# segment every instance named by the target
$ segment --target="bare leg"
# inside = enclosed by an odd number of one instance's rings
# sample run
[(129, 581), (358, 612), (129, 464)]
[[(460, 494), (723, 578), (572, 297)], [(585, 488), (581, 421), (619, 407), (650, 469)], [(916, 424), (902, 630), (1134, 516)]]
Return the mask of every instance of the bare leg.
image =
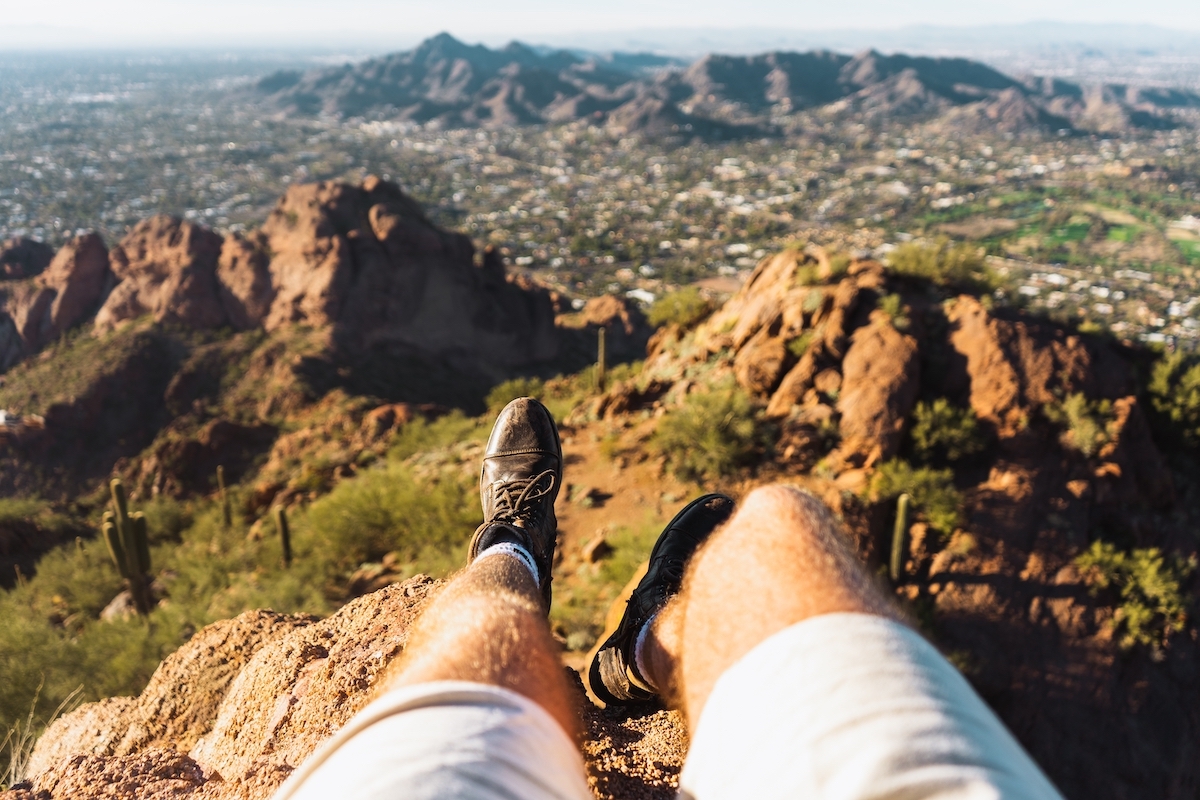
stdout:
[(737, 513), (695, 556), (679, 599), (663, 610), (648, 640), (646, 659), (652, 679), (660, 686), (670, 687), (663, 695), (684, 710), (693, 731), (713, 686), (724, 671), (766, 638), (804, 619), (834, 612), (859, 612), (901, 619), (898, 611), (878, 587), (845, 543), (832, 516), (819, 501), (795, 489), (777, 485), (754, 490), (741, 505)]
[(472, 563), (443, 590), (417, 621), (407, 649), (388, 685), (392, 687), (442, 680), (471, 681), (510, 689), (538, 703), (574, 738), (578, 730), (578, 709), (566, 682), (558, 644), (553, 640), (543, 608), (540, 591), (529, 572), (511, 557), (493, 556)]

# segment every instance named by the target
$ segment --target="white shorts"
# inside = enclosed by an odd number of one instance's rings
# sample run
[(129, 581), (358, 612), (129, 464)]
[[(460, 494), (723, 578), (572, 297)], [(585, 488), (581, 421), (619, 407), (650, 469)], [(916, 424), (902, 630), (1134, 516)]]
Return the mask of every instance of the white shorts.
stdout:
[[(918, 634), (891, 620), (860, 614), (831, 614), (803, 621), (762, 642), (720, 678), (704, 709), (681, 777), (680, 797), (698, 800), (791, 797), (819, 800), (949, 798), (984, 800), (990, 798), (1059, 799), (1059, 793), (957, 671)], [(298, 769), (277, 793), (276, 800), (305, 800), (341, 796), (375, 800), (443, 798), (546, 800), (591, 799), (579, 750), (548, 713), (524, 697), (504, 689), (472, 683), (440, 682), (398, 688), (370, 704)]]

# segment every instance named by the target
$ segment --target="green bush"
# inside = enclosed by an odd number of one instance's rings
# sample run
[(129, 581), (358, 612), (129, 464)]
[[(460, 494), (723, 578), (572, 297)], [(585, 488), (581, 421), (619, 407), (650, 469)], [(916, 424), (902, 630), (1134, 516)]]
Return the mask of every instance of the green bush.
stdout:
[(682, 479), (698, 481), (726, 476), (750, 462), (759, 445), (759, 429), (751, 399), (731, 381), (709, 391), (689, 394), (681, 406), (666, 414), (659, 423), (652, 439), (652, 446), (665, 457), (671, 470)]
[(888, 256), (887, 265), (893, 274), (926, 279), (943, 286), (975, 288), (989, 288), (994, 281), (994, 276), (985, 263), (980, 248), (967, 244), (956, 245), (943, 237), (932, 243), (906, 243), (901, 245)]
[(484, 441), (490, 430), (490, 422), (486, 428), (479, 419), (465, 416), (460, 410), (456, 410), (431, 422), (419, 416), (405, 425), (396, 437), (388, 452), (389, 459), (396, 461), (404, 460), (417, 454), (463, 442), (475, 440)]
[(1166, 645), (1168, 638), (1186, 627), (1189, 601), (1181, 587), (1198, 565), (1195, 557), (1164, 556), (1157, 548), (1136, 548), (1124, 553), (1108, 542), (1097, 541), (1074, 560), (1094, 596), (1114, 589), (1119, 599), (1111, 625), (1121, 647), (1126, 650), (1141, 644), (1157, 650)]
[(787, 344), (788, 351), (796, 358), (801, 358), (811, 345), (816, 337), (816, 331), (811, 329), (790, 340)]
[(982, 451), (987, 443), (972, 409), (961, 409), (952, 405), (944, 398), (938, 398), (932, 403), (919, 402), (913, 411), (913, 423), (910, 434), (913, 453), (921, 462), (928, 463), (942, 461), (955, 462)]
[(878, 303), (878, 307), (882, 312), (888, 316), (892, 323), (893, 327), (900, 331), (907, 330), (910, 324), (908, 316), (905, 313), (905, 308), (902, 297), (898, 294), (892, 293), (881, 297)]
[(712, 303), (702, 295), (697, 287), (689, 286), (667, 294), (655, 301), (648, 310), (647, 318), (651, 325), (658, 327), (669, 324), (674, 324), (686, 329), (697, 324), (713, 311)]
[(893, 500), (903, 493), (909, 494), (918, 514), (933, 529), (944, 534), (950, 534), (960, 524), (962, 499), (953, 482), (953, 471), (949, 469), (937, 470), (927, 467), (915, 468), (902, 459), (893, 459), (880, 466), (876, 471), (869, 486), (869, 496), (875, 501)]
[(1178, 352), (1165, 356), (1154, 365), (1148, 387), (1152, 409), (1172, 432), (1177, 435), (1177, 440), (1192, 448), (1200, 444), (1200, 358)]
[(489, 413), (494, 414), (500, 411), (511, 401), (521, 397), (532, 397), (539, 400), (545, 392), (545, 386), (543, 380), (536, 378), (520, 377), (503, 382), (493, 387), (486, 397), (486, 402)]
[[(473, 479), (416, 480), (410, 469), (403, 465), (393, 464), (366, 471), (353, 480), (342, 482), (328, 495), (313, 503), (298, 528), (308, 534), (298, 539), (296, 561), (314, 558), (329, 566), (335, 575), (347, 574), (363, 563), (379, 561), (386, 553), (398, 552), (403, 562), (419, 565), (421, 570), (442, 575), (462, 565), (467, 541), (482, 519)], [(311, 554), (302, 552), (306, 541)]]
[(1107, 401), (1090, 401), (1080, 392), (1068, 396), (1060, 402), (1044, 406), (1043, 411), (1049, 420), (1064, 427), (1064, 431), (1060, 440), (1063, 446), (1074, 450), (1089, 458), (1094, 457), (1109, 440), (1108, 428), (1112, 414), (1111, 403)]

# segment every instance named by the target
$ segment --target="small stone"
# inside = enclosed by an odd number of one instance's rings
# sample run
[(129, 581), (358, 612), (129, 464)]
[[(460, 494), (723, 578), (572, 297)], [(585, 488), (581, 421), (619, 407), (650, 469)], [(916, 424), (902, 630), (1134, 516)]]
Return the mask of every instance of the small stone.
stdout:
[(599, 533), (588, 542), (584, 547), (582, 551), (582, 558), (584, 562), (593, 564), (603, 560), (612, 554), (613, 548), (603, 533)]

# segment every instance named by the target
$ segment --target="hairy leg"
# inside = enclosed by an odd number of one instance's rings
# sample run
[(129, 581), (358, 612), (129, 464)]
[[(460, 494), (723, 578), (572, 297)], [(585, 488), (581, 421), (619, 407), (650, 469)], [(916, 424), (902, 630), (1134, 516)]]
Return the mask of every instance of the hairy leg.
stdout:
[(835, 612), (857, 612), (902, 619), (898, 611), (851, 551), (828, 510), (816, 499), (794, 488), (777, 485), (752, 491), (729, 522), (711, 538), (693, 560), (680, 597), (660, 615), (648, 640), (646, 659), (653, 681), (668, 688), (663, 696), (685, 712), (692, 732), (716, 681), (724, 671), (766, 638), (807, 618)]
[(529, 698), (546, 710), (572, 737), (578, 732), (578, 711), (561, 663), (559, 646), (552, 637), (542, 605), (540, 590), (530, 574), (514, 557), (494, 556), (477, 560), (456, 576), (423, 613), (411, 633), (407, 650), (386, 685), (391, 687), (443, 680), (469, 681), (507, 688)]

